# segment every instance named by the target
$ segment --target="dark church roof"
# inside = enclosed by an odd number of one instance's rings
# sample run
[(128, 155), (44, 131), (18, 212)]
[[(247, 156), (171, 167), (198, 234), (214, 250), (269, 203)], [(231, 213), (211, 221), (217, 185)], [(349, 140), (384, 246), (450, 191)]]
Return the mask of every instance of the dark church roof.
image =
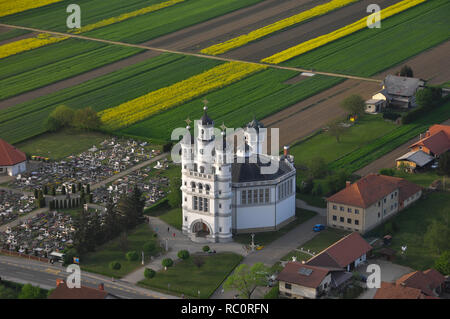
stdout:
[(204, 109), (204, 113), (201, 119), (201, 124), (204, 125), (214, 125), (214, 121), (207, 115), (207, 108), (205, 105)]
[[(235, 161), (232, 165), (232, 183), (240, 183), (260, 181), (268, 181), (276, 179), (292, 171), (293, 170), (291, 166), (283, 160), (279, 161), (279, 165), (277, 173), (272, 174), (261, 174), (261, 167), (265, 166), (269, 167), (270, 163), (261, 163), (258, 159), (258, 163), (250, 163), (247, 157), (245, 163), (239, 163), (236, 158)], [(239, 159), (242, 160), (242, 158)]]
[(253, 120), (247, 124), (247, 128), (253, 128), (257, 131), (259, 131), (259, 128), (264, 128), (264, 125), (255, 118), (253, 118)]

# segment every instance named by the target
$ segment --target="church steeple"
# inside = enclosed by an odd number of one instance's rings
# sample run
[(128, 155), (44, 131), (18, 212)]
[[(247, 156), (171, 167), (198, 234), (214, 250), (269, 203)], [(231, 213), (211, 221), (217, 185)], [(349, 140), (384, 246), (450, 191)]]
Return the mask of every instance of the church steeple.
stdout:
[(207, 111), (208, 107), (207, 108), (208, 100), (206, 99), (202, 102), (204, 102), (204, 109), (203, 107), (204, 113), (201, 119), (201, 124), (205, 126), (207, 126), (214, 125), (214, 121), (207, 115)]

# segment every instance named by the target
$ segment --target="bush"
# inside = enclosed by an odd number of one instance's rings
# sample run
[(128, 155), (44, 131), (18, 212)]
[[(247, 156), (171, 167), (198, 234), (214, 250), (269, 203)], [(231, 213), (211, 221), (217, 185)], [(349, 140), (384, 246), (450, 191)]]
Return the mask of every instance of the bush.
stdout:
[(109, 265), (110, 269), (115, 270), (119, 270), (121, 268), (121, 264), (119, 262), (115, 261), (111, 262)]
[(389, 111), (385, 111), (387, 112), (383, 112), (383, 119), (386, 119), (394, 121), (398, 119), (398, 118), (402, 116), (401, 115), (397, 113)]
[(204, 245), (202, 249), (205, 253), (206, 252), (210, 251), (210, 247), (206, 245), (205, 246)]
[(279, 297), (279, 286), (277, 285), (273, 287), (265, 294), (264, 299), (278, 299)]
[(317, 196), (321, 196), (323, 193), (323, 189), (321, 184), (319, 183), (315, 185), (312, 191), (312, 195)]
[(156, 248), (155, 242), (151, 241), (146, 243), (143, 246), (143, 251), (146, 253), (150, 253), (154, 252), (154, 251)]
[(312, 178), (308, 178), (307, 180), (301, 182), (300, 193), (308, 195), (309, 194), (310, 194), (313, 189), (314, 185), (314, 182)]
[(382, 175), (390, 176), (394, 176), (395, 174), (395, 169), (391, 168), (387, 168), (389, 169), (382, 169), (378, 172)]
[(144, 274), (145, 278), (149, 279), (153, 278), (156, 274), (156, 273), (153, 269), (147, 268), (146, 268), (144, 272)]
[(162, 265), (163, 267), (167, 267), (167, 268), (172, 266), (173, 264), (173, 260), (169, 258), (166, 258), (162, 260)]
[(188, 251), (186, 250), (180, 250), (177, 255), (179, 258), (184, 260), (188, 259), (190, 255)]
[(126, 259), (129, 261), (137, 261), (139, 258), (139, 254), (135, 251), (129, 251), (126, 255)]

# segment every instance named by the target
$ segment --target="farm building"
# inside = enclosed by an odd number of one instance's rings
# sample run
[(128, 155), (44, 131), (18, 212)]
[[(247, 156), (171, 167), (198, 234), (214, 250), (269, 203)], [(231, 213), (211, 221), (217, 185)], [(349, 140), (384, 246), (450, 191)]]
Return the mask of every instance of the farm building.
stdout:
[(370, 174), (352, 184), (348, 182), (346, 188), (335, 194), (327, 199), (327, 222), (330, 227), (356, 231), (364, 233), (380, 224), (420, 198), (422, 194), (422, 189), (415, 184), (400, 178), (375, 174)]
[(417, 91), (424, 88), (425, 83), (422, 79), (390, 75), (387, 75), (382, 84), (382, 90), (373, 95), (371, 99), (366, 101), (366, 113), (379, 113), (385, 108), (390, 106), (404, 108), (416, 107), (415, 95)]
[(404, 168), (411, 171), (415, 171), (423, 169), (429, 166), (434, 161), (434, 157), (433, 157), (421, 150), (416, 151), (411, 151), (404, 155), (396, 159), (396, 164), (397, 168)]
[(265, 129), (256, 119), (251, 122), (243, 129), (244, 141), (235, 153), (234, 148), (228, 142), (224, 130), (220, 139), (216, 140), (214, 133), (214, 122), (207, 114), (207, 109), (205, 105), (203, 117), (196, 124), (196, 129), (191, 137), (189, 124), (181, 143), (182, 161), (182, 187), (183, 233), (187, 234), (192, 240), (199, 241), (224, 242), (232, 240), (232, 234), (276, 230), (295, 219), (295, 188), (296, 170), (293, 164), (293, 157), (289, 155), (286, 147), (284, 156), (269, 156), (262, 153), (262, 144), (265, 138)]
[(5, 141), (0, 138), (0, 176), (3, 175), (15, 176), (25, 171), (26, 171), (26, 163), (27, 159), (25, 153), (17, 149)]

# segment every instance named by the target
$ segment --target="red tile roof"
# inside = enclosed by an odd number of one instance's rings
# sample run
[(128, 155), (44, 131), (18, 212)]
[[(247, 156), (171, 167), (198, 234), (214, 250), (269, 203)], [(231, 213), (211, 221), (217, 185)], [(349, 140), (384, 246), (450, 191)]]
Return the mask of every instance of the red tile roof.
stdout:
[(337, 193), (327, 199), (328, 202), (338, 203), (346, 205), (367, 208), (369, 207), (397, 189), (399, 189), (399, 200), (401, 201), (420, 191), (420, 187), (410, 182), (400, 178), (376, 174), (369, 174)]
[(22, 162), (26, 161), (26, 154), (21, 151), (17, 149), (5, 141), (1, 139), (0, 140), (0, 166), (12, 166)]
[[(337, 266), (341, 268), (345, 267), (371, 250), (372, 246), (367, 243), (361, 236), (358, 232), (353, 232), (338, 241), (330, 246), (326, 249), (314, 257), (310, 259), (307, 263), (309, 265), (327, 267), (333, 266), (333, 267)], [(327, 262), (333, 260), (335, 264)], [(325, 254), (327, 258), (323, 258)]]
[(417, 142), (410, 146), (410, 148), (417, 146), (423, 146), (429, 149), (433, 154), (440, 155), (444, 153), (450, 149), (450, 126), (442, 125), (433, 125), (427, 132), (425, 137)]
[(397, 285), (401, 285), (412, 288), (420, 289), (422, 293), (428, 296), (434, 296), (434, 290), (445, 282), (445, 277), (435, 270), (433, 269), (429, 269), (423, 272), (419, 271), (415, 271), (411, 273), (405, 275), (399, 278), (396, 282)]
[(412, 288), (394, 284), (396, 283), (381, 282), (381, 286), (377, 290), (374, 296), (374, 299), (424, 299), (425, 296), (421, 293), (420, 289)]
[(82, 286), (79, 288), (69, 288), (65, 282), (60, 282), (48, 298), (51, 299), (105, 299), (110, 294), (104, 290)]
[[(319, 287), (321, 283), (331, 270), (330, 268), (312, 266), (300, 263), (301, 262), (288, 262), (283, 270), (278, 274), (277, 280), (299, 285), (304, 287), (315, 288)], [(303, 268), (311, 271), (309, 275), (301, 274), (300, 271)]]

